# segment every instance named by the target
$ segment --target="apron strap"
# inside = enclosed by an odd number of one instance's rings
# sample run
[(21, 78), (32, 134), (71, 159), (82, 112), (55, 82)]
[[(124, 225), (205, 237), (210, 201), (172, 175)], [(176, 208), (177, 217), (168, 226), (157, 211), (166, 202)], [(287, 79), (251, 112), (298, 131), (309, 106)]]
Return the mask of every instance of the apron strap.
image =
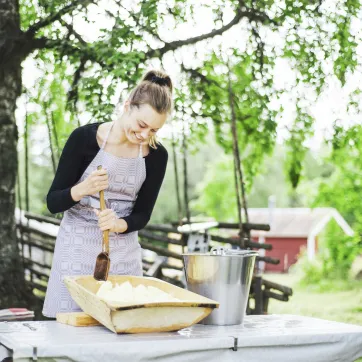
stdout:
[(105, 149), (104, 148), (109, 137), (109, 136), (114, 124), (114, 120), (111, 124), (111, 126), (108, 131), (104, 140), (102, 144), (101, 149)]

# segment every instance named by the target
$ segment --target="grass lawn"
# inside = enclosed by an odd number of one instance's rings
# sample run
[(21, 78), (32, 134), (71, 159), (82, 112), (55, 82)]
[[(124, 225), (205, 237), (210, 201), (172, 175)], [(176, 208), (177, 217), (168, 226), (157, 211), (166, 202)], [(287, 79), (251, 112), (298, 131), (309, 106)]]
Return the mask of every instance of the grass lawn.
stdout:
[(341, 285), (340, 283), (330, 283), (321, 287), (302, 287), (298, 285), (298, 277), (294, 274), (265, 274), (264, 278), (293, 288), (293, 295), (288, 302), (282, 302), (275, 300), (269, 300), (269, 314), (291, 314), (308, 316), (353, 324), (362, 325), (362, 281), (358, 282)]

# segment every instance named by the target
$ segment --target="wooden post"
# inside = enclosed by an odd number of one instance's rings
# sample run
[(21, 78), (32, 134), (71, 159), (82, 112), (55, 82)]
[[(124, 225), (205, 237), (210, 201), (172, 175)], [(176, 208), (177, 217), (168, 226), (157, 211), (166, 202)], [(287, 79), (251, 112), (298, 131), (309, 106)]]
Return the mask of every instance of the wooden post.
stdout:
[(259, 315), (264, 314), (263, 303), (263, 298), (262, 281), (262, 277), (260, 276), (255, 276), (253, 280), (254, 284), (254, 288), (255, 304), (254, 314), (255, 314)]

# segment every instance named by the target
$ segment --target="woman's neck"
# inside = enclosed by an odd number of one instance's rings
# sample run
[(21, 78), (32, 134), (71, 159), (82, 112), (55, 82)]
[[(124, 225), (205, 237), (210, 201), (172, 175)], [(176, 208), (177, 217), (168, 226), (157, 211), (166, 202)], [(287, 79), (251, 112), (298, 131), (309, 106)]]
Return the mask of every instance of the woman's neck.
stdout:
[(124, 124), (123, 117), (121, 116), (116, 119), (113, 126), (110, 134), (109, 137), (111, 143), (116, 145), (120, 145), (128, 147), (135, 147), (133, 146), (135, 145), (130, 142), (129, 142), (124, 129)]

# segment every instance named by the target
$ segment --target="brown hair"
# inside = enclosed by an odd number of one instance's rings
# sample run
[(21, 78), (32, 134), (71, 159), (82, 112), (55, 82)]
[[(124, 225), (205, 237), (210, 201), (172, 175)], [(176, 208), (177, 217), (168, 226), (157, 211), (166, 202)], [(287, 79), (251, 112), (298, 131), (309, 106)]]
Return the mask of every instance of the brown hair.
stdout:
[[(160, 114), (171, 113), (173, 106), (172, 95), (173, 87), (171, 79), (165, 72), (158, 70), (151, 70), (146, 73), (139, 84), (132, 90), (128, 98), (130, 105), (130, 109), (134, 106), (138, 107), (143, 104), (147, 104), (149, 105)], [(150, 147), (156, 148), (156, 140), (155, 136), (152, 136), (149, 143)]]
[(143, 104), (147, 104), (151, 106), (154, 110), (161, 114), (166, 113), (171, 113), (172, 107), (172, 85), (171, 78), (165, 73), (159, 70), (149, 70), (143, 77), (141, 81), (131, 92), (128, 99), (132, 108), (132, 105), (137, 107)]

